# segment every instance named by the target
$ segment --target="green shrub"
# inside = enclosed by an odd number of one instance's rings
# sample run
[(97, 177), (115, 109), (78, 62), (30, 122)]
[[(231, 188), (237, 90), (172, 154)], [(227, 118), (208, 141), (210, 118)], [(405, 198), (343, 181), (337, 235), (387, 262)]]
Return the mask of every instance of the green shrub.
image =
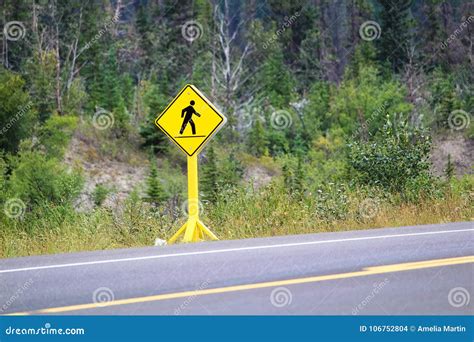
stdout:
[(65, 114), (72, 115), (78, 115), (82, 114), (82, 110), (85, 103), (87, 101), (88, 95), (85, 89), (85, 83), (82, 78), (78, 77), (73, 80), (68, 89), (63, 99), (63, 110)]
[(328, 221), (342, 219), (346, 218), (348, 213), (348, 197), (346, 188), (342, 185), (331, 183), (324, 183), (326, 184), (321, 184), (314, 194), (314, 198), (315, 216), (322, 220)]
[(387, 117), (387, 121), (380, 132), (373, 136), (367, 141), (359, 140), (349, 144), (347, 157), (348, 171), (348, 177), (357, 183), (373, 186), (379, 186), (389, 191), (402, 192), (408, 188), (414, 192), (425, 189), (431, 184), (429, 171), (430, 165), (428, 160), (431, 147), (431, 140), (428, 134), (422, 130), (410, 127), (406, 121), (400, 120), (393, 122)]
[(83, 180), (81, 174), (76, 170), (69, 171), (66, 166), (62, 164), (55, 159), (48, 159), (44, 154), (34, 151), (22, 151), (18, 156), (13, 159), (13, 171), (11, 177), (8, 182), (8, 186), (10, 194), (23, 200), (30, 210), (46, 204), (70, 206), (79, 194), (83, 185)]
[(96, 185), (92, 193), (92, 199), (95, 205), (98, 207), (102, 206), (103, 203), (107, 197), (111, 192), (111, 188), (102, 184), (96, 184)]
[(77, 126), (77, 117), (69, 116), (60, 116), (56, 114), (52, 116), (40, 127), (38, 135), (40, 143), (45, 149), (49, 157), (62, 158), (70, 140)]

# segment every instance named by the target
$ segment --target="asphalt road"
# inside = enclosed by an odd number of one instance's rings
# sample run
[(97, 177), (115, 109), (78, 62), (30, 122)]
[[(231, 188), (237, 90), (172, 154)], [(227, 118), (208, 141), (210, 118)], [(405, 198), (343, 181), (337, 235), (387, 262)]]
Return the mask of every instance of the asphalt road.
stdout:
[(403, 315), (431, 314), (457, 315), (474, 314), (474, 222), (444, 224), (303, 235), (229, 241), (204, 242), (195, 244), (115, 250), (7, 259), (0, 259), (0, 313), (61, 314), (187, 315), (192, 314), (286, 314)]

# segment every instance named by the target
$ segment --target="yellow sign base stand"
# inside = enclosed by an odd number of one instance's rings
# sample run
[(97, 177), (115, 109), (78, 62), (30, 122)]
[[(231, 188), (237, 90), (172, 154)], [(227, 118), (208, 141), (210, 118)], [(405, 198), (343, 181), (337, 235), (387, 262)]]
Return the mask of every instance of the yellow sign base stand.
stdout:
[(198, 161), (197, 152), (192, 156), (187, 156), (188, 180), (188, 221), (166, 242), (169, 244), (175, 243), (180, 236), (184, 234), (182, 242), (195, 242), (203, 240), (206, 236), (213, 240), (219, 240), (199, 219), (199, 204), (198, 181)]

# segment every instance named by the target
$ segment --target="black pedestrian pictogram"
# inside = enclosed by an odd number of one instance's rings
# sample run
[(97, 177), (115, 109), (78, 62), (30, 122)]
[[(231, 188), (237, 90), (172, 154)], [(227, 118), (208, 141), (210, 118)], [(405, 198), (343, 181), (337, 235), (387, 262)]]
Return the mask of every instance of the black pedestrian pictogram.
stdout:
[(198, 113), (197, 113), (193, 106), (195, 103), (195, 101), (191, 100), (190, 105), (183, 109), (181, 113), (181, 118), (185, 117), (184, 118), (179, 134), (181, 134), (182, 135), (188, 123), (191, 125), (192, 133), (194, 135), (196, 135), (196, 129), (195, 124), (192, 119), (193, 114), (199, 117), (202, 116)]

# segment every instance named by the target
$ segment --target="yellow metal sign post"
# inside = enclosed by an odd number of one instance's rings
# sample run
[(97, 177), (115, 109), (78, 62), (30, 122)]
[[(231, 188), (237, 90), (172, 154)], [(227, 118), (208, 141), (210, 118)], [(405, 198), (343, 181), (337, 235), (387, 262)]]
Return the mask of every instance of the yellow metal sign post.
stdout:
[(181, 150), (187, 154), (188, 186), (188, 221), (168, 240), (168, 244), (175, 243), (182, 234), (183, 236), (182, 242), (194, 242), (202, 240), (206, 237), (217, 241), (216, 236), (200, 221), (199, 216), (198, 167), (198, 154), (205, 145), (212, 137), (225, 123), (226, 119), (210, 101), (193, 85), (186, 85), (155, 121), (155, 123)]

